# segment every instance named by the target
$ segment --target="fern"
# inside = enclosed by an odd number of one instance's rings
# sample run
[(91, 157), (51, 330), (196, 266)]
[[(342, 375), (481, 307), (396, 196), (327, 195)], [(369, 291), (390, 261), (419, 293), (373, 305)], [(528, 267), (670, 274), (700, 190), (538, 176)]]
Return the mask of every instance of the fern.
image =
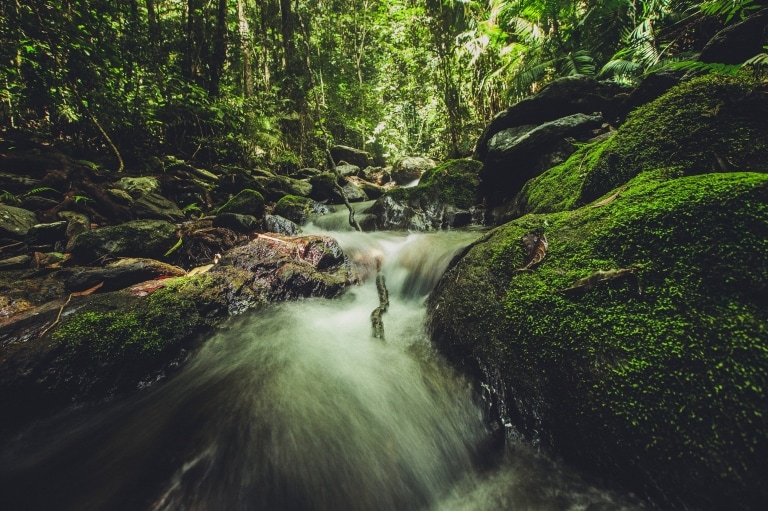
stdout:
[(34, 195), (40, 194), (46, 192), (53, 192), (59, 194), (62, 192), (50, 187), (38, 187), (40, 188), (35, 188), (31, 190), (30, 190), (23, 194), (24, 197), (28, 197)]
[(743, 20), (748, 16), (750, 12), (760, 8), (759, 4), (755, 6), (753, 0), (711, 0), (700, 3), (700, 9), (703, 14), (710, 16), (725, 16), (725, 24), (729, 23), (736, 16)]

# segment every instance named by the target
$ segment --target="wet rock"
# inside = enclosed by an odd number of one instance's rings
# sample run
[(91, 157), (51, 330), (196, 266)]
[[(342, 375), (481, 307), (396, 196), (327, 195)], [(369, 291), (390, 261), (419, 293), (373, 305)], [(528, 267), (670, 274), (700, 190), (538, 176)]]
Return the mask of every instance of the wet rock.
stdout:
[(33, 212), (20, 208), (0, 204), (0, 240), (23, 240), (30, 228), (38, 223), (37, 217)]
[(25, 237), (25, 242), (30, 250), (43, 252), (53, 250), (57, 244), (61, 245), (58, 250), (63, 250), (64, 244), (66, 240), (67, 221), (62, 221), (46, 224), (36, 224), (30, 228)]
[(331, 212), (331, 208), (327, 206), (309, 198), (290, 195), (286, 195), (277, 202), (274, 209), (274, 213), (291, 221), (299, 225), (305, 224), (311, 216), (325, 215)]
[(117, 188), (125, 191), (130, 194), (133, 198), (138, 198), (145, 194), (161, 194), (162, 191), (160, 183), (155, 177), (123, 177), (114, 184)]
[(431, 159), (420, 157), (405, 157), (396, 161), (392, 166), (391, 175), (392, 179), (400, 185), (404, 185), (416, 180), (420, 179), (423, 173), (430, 169), (435, 167), (435, 162)]
[(292, 173), (290, 177), (297, 179), (308, 179), (322, 172), (318, 169), (314, 168), (302, 168), (294, 173)]
[(336, 169), (340, 175), (345, 177), (352, 176), (357, 176), (360, 172), (360, 167), (355, 165), (347, 164), (341, 164), (337, 165)]
[(299, 234), (301, 230), (297, 224), (286, 218), (276, 215), (265, 215), (263, 222), (263, 227), (265, 231), (290, 236), (295, 236)]
[(463, 226), (482, 222), (482, 208), (479, 208), (481, 198), (479, 192), (479, 173), (482, 165), (477, 160), (453, 160), (430, 170), (424, 174), (419, 185), (412, 188), (399, 188), (389, 191), (378, 199), (365, 213), (371, 216), (364, 223), (363, 227), (367, 230), (376, 229), (385, 230), (392, 229), (421, 231)]
[(245, 233), (250, 232), (258, 228), (259, 224), (258, 219), (252, 215), (246, 215), (234, 213), (220, 213), (213, 219), (213, 226), (215, 227), (231, 229), (235, 231)]
[(178, 277), (186, 274), (185, 270), (153, 259), (137, 258), (122, 258), (103, 267), (96, 267), (90, 268), (84, 267), (62, 270), (58, 276), (63, 279), (68, 292), (76, 292), (85, 290), (103, 282), (100, 291), (116, 291), (146, 281), (162, 277)]
[(392, 178), (390, 173), (391, 167), (387, 168), (370, 166), (365, 168), (361, 172), (364, 179), (369, 182), (381, 186), (391, 182)]
[(33, 195), (29, 196), (25, 196), (22, 200), (20, 205), (24, 209), (32, 211), (45, 211), (55, 207), (59, 204), (59, 201), (54, 199), (37, 195)]
[(309, 180), (312, 186), (312, 190), (309, 196), (312, 199), (319, 202), (330, 202), (336, 204), (343, 203), (343, 200), (336, 189), (335, 184), (337, 180), (336, 176), (330, 172), (324, 172), (315, 176), (314, 176)]
[(148, 193), (140, 196), (131, 206), (131, 211), (140, 219), (146, 219), (165, 220), (171, 222), (178, 222), (184, 219), (184, 215), (178, 206), (173, 202), (159, 194), (152, 193)]
[(58, 217), (61, 218), (67, 222), (67, 226), (65, 232), (65, 236), (67, 241), (65, 251), (70, 253), (74, 242), (74, 238), (83, 232), (90, 230), (91, 223), (89, 218), (83, 214), (74, 212), (65, 211), (59, 212)]
[(0, 189), (14, 195), (19, 195), (31, 189), (39, 188), (41, 185), (39, 180), (30, 178), (29, 176), (0, 172)]
[(177, 230), (175, 226), (167, 222), (158, 220), (135, 220), (117, 226), (105, 227), (81, 233), (73, 240), (71, 252), (74, 258), (83, 263), (90, 263), (104, 257), (138, 257), (154, 259), (159, 259), (178, 242)]
[(368, 199), (376, 199), (383, 195), (387, 191), (384, 187), (371, 183), (358, 177), (347, 177), (349, 182), (354, 183), (358, 187), (364, 192)]
[(264, 197), (257, 191), (249, 189), (244, 189), (217, 210), (219, 214), (226, 213), (233, 213), (243, 215), (250, 215), (258, 218), (262, 218), (264, 211)]
[(355, 182), (351, 180), (345, 179), (345, 183), (342, 187), (343, 191), (346, 196), (347, 200), (352, 203), (357, 202), (362, 202), (368, 200), (368, 197), (363, 188)]
[[(694, 509), (757, 509), (768, 497), (768, 491), (761, 479), (768, 456), (768, 397), (750, 386), (768, 365), (764, 327), (768, 288), (768, 254), (756, 240), (768, 240), (768, 178), (765, 174), (740, 172), (685, 176), (667, 171), (668, 159), (640, 161), (642, 172), (599, 202), (556, 214), (524, 216), (498, 227), (473, 245), (443, 277), (430, 299), (429, 323), (433, 340), (454, 363), (475, 375), (500, 397), (491, 419), (515, 426), (513, 431), (558, 457), (616, 481), (664, 506)], [(522, 240), (535, 229), (543, 229), (549, 241), (547, 257), (531, 271), (521, 272), (528, 255)], [(699, 136), (684, 146), (673, 145), (678, 158), (701, 147)], [(597, 158), (593, 158), (581, 168), (577, 173), (589, 173)], [(542, 187), (536, 195), (539, 201), (549, 191)], [(767, 378), (759, 376), (757, 387), (762, 388)], [(619, 129), (634, 129), (628, 122)], [(739, 353), (736, 360), (724, 353)], [(712, 94), (709, 86), (701, 94)]]
[(337, 165), (343, 161), (360, 168), (364, 168), (371, 165), (372, 161), (370, 155), (365, 151), (347, 146), (341, 145), (337, 145), (330, 148), (331, 155), (334, 161)]
[(276, 201), (286, 195), (290, 195), (309, 196), (312, 191), (312, 186), (309, 181), (305, 180), (294, 179), (286, 176), (274, 176), (272, 177), (259, 177), (255, 178), (258, 187), (262, 192), (265, 198), (270, 201)]

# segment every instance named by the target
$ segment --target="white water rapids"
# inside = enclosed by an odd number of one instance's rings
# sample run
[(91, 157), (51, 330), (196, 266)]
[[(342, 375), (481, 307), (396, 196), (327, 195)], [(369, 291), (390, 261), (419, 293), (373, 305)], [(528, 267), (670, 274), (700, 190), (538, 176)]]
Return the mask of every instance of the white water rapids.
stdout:
[(424, 330), (425, 299), (455, 252), (479, 236), (477, 232), (447, 232), (427, 234), (359, 233), (345, 231), (332, 233), (350, 255), (360, 251), (379, 251), (392, 305), (383, 317), (386, 342), (371, 338), (370, 314), (379, 302), (373, 278), (334, 300), (313, 299), (270, 306), (233, 320), (209, 339), (191, 361), (175, 377), (128, 400), (72, 411), (37, 425), (0, 447), (0, 508), (6, 511), (61, 510), (189, 511), (193, 510), (378, 511), (594, 510), (637, 509), (639, 505), (633, 498), (586, 484), (578, 476), (518, 445), (491, 461), (486, 446), (488, 435), (470, 383), (451, 370), (430, 344)]

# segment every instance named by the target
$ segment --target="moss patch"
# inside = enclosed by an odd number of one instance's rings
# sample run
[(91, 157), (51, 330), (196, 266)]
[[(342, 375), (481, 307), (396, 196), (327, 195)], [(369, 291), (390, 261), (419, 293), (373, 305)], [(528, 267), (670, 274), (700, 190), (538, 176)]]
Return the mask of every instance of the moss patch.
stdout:
[(217, 210), (217, 213), (232, 213), (246, 215), (251, 215), (257, 218), (262, 218), (264, 214), (264, 197), (256, 190), (246, 189), (241, 191)]
[(659, 98), (634, 112), (607, 145), (584, 182), (580, 198), (582, 204), (589, 203), (644, 171), (662, 167), (683, 169), (686, 174), (740, 170), (768, 172), (768, 125), (765, 121), (766, 102), (764, 90), (765, 86), (746, 74), (737, 77), (712, 74), (693, 79), (674, 88)]
[(426, 171), (422, 176), (418, 186), (411, 188), (398, 188), (385, 194), (400, 201), (404, 199), (412, 202), (439, 197), (444, 203), (449, 204), (461, 209), (467, 209), (479, 203), (478, 189), (479, 183), (478, 175), (482, 165), (480, 161), (463, 159), (461, 160), (451, 160), (441, 165)]
[[(633, 178), (617, 200), (600, 207), (546, 215), (528, 215), (494, 230), (449, 271), (434, 294), (431, 309), (432, 338), (460, 362), (498, 368), (506, 385), (508, 404), (517, 403), (518, 425), (527, 432), (544, 431), (557, 451), (571, 461), (622, 478), (626, 484), (675, 506), (682, 503), (701, 509), (756, 508), (768, 498), (768, 490), (761, 481), (768, 467), (768, 176), (754, 173), (709, 174), (670, 180), (666, 169)], [(531, 272), (516, 272), (526, 261), (521, 236), (542, 229), (549, 239), (549, 255)], [(621, 278), (604, 281), (593, 288), (564, 291), (597, 271), (632, 269)]]

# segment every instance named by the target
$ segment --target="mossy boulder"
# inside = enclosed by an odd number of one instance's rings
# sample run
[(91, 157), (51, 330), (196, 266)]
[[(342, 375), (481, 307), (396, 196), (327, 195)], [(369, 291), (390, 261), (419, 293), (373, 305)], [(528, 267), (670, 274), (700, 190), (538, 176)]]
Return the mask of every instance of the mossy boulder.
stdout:
[(71, 251), (74, 258), (78, 261), (85, 263), (91, 263), (102, 257), (136, 257), (154, 259), (161, 259), (179, 240), (176, 227), (168, 222), (160, 220), (136, 220), (115, 226), (105, 227), (80, 233), (72, 240)]
[(258, 191), (250, 189), (244, 189), (219, 208), (216, 213), (233, 213), (243, 215), (250, 215), (258, 218), (262, 218), (264, 213), (264, 196)]
[[(768, 499), (765, 477), (768, 472), (768, 175), (753, 173), (720, 173), (669, 179), (663, 170), (641, 174), (616, 198), (597, 207), (585, 207), (569, 212), (527, 215), (495, 229), (469, 249), (444, 276), (430, 299), (430, 330), (439, 348), (494, 389), (496, 414), (510, 418), (518, 431), (566, 460), (614, 479), (668, 507), (703, 509), (760, 509)], [(531, 233), (547, 236), (548, 252), (539, 264), (522, 272), (529, 259), (521, 238)]]
[(311, 216), (327, 214), (331, 212), (329, 207), (306, 197), (302, 197), (293, 195), (285, 195), (277, 202), (273, 211), (275, 215), (281, 216), (299, 225), (303, 225)]
[(664, 167), (677, 170), (682, 175), (709, 172), (725, 172), (734, 170), (768, 172), (768, 85), (756, 81), (748, 75), (730, 76), (713, 74), (693, 79), (673, 88), (659, 98), (633, 112), (603, 149), (595, 165), (581, 167), (589, 170), (584, 179), (578, 199), (580, 204), (590, 203), (645, 170)]
[(410, 188), (397, 188), (386, 193), (365, 212), (373, 216), (376, 229), (397, 229), (430, 230), (462, 226), (479, 221), (480, 215), (477, 208), (481, 201), (478, 190), (479, 184), (479, 174), (482, 164), (474, 159), (452, 160), (424, 172), (418, 186)]

